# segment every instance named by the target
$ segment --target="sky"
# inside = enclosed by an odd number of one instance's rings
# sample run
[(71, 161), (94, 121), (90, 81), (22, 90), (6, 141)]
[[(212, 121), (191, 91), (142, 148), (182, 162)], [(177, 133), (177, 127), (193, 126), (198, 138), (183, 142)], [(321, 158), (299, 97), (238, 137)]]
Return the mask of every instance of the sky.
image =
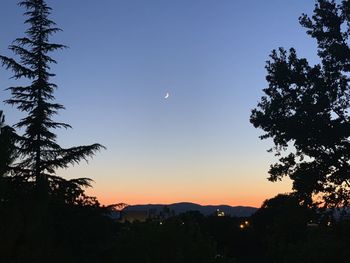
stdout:
[[(275, 161), (274, 155), (265, 151), (273, 146), (271, 141), (261, 141), (258, 137), (264, 133), (254, 128), (249, 121), (250, 112), (255, 107), (263, 94), (262, 89), (267, 87), (265, 65), (271, 50), (280, 47), (295, 47), (299, 56), (308, 58), (311, 64), (317, 63), (316, 44), (298, 23), (298, 17), (303, 13), (312, 14), (314, 1), (274, 0), (89, 0), (50, 0), (46, 2), (53, 8), (51, 17), (63, 31), (53, 36), (52, 40), (70, 47), (51, 55), (59, 62), (51, 67), (56, 76), (53, 80), (59, 87), (55, 94), (57, 101), (67, 107), (54, 119), (70, 123), (74, 128), (70, 130), (57, 130), (58, 142), (65, 147), (83, 145), (98, 142), (108, 147), (86, 163), (64, 170), (58, 170), (57, 174), (66, 178), (89, 177), (94, 180), (93, 188), (88, 190), (89, 195), (97, 196), (101, 204), (124, 203), (130, 204), (192, 202), (203, 204), (218, 204), (260, 206), (264, 200), (277, 194), (292, 191), (289, 179), (274, 183), (267, 181), (269, 165)], [(6, 48), (17, 37), (22, 37), (25, 29), (23, 11), (14, 0), (0, 0), (0, 55), (13, 56)], [(5, 88), (22, 83), (10, 78), (10, 72), (0, 69), (0, 101), (11, 97)], [(4, 109), (8, 124), (15, 124), (23, 115), (18, 110), (0, 102), (0, 109)], [(164, 100), (167, 91), (171, 95)]]

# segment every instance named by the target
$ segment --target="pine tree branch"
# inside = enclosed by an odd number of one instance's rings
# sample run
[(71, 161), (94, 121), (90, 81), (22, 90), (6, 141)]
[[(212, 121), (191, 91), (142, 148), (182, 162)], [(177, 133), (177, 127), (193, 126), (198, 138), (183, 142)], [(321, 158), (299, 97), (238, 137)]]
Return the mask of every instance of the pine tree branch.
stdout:
[(23, 66), (15, 61), (14, 59), (3, 56), (0, 55), (0, 61), (2, 65), (3, 66), (7, 69), (11, 69), (14, 73), (14, 74), (13, 78), (18, 79), (22, 77), (31, 78), (33, 78), (34, 74), (34, 72), (30, 69)]
[(57, 151), (57, 157), (54, 159), (43, 162), (43, 167), (45, 167), (45, 169), (50, 169), (67, 168), (69, 164), (73, 164), (71, 165), (77, 164), (82, 160), (86, 160), (84, 161), (88, 162), (88, 158), (95, 154), (96, 152), (101, 150), (102, 149), (106, 149), (105, 147), (99, 144), (91, 144), (93, 145), (85, 146), (81, 146), (64, 149)]
[(24, 57), (33, 59), (35, 58), (35, 54), (34, 53), (29, 51), (23, 47), (15, 45), (10, 45), (9, 48), (11, 50), (16, 54), (21, 56), (25, 56)]

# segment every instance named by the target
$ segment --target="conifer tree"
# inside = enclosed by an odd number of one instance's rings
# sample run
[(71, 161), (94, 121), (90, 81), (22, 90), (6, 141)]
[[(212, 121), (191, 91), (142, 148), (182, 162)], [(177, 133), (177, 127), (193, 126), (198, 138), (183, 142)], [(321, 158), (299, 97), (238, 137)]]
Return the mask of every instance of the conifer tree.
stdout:
[[(104, 146), (97, 144), (67, 148), (63, 148), (57, 143), (56, 136), (53, 130), (59, 128), (70, 128), (71, 126), (65, 123), (55, 122), (52, 117), (60, 110), (64, 109), (63, 105), (55, 103), (54, 91), (57, 87), (54, 83), (50, 82), (50, 78), (56, 75), (50, 71), (50, 65), (57, 62), (49, 55), (54, 51), (66, 48), (61, 44), (51, 43), (49, 39), (51, 35), (61, 31), (49, 17), (52, 9), (42, 0), (28, 0), (19, 2), (19, 6), (26, 9), (24, 15), (28, 18), (24, 21), (28, 26), (24, 37), (16, 39), (9, 48), (20, 60), (0, 55), (0, 61), (5, 68), (12, 70), (14, 79), (24, 78), (28, 80), (29, 86), (15, 86), (8, 88), (13, 96), (4, 102), (17, 107), (20, 111), (27, 113), (14, 127), (23, 129), (23, 135), (19, 136), (17, 146), (19, 158), (12, 166), (12, 175), (20, 177), (27, 182), (32, 182), (37, 192), (40, 196), (49, 194), (57, 188), (68, 183), (62, 178), (54, 174), (58, 168), (66, 168), (70, 165), (86, 159)], [(89, 185), (89, 178), (75, 179), (73, 184), (81, 186)]]

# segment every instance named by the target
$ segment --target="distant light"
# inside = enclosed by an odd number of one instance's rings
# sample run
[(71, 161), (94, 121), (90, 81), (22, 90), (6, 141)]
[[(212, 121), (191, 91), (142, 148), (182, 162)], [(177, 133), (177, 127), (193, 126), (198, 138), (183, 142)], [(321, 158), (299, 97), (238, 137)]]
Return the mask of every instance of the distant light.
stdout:
[(223, 256), (219, 254), (218, 254), (214, 257), (217, 258), (223, 258)]
[(249, 226), (249, 221), (245, 221), (244, 224), (247, 226)]
[(216, 211), (216, 216), (221, 217), (225, 216), (225, 213), (224, 212), (219, 210), (218, 208)]
[(164, 223), (160, 222), (158, 223), (161, 225)]
[(240, 224), (239, 228), (240, 226), (240, 229), (244, 229), (245, 227), (245, 225), (244, 224)]
[(217, 216), (221, 217), (225, 216), (225, 213), (221, 211), (222, 212), (219, 212), (218, 211)]

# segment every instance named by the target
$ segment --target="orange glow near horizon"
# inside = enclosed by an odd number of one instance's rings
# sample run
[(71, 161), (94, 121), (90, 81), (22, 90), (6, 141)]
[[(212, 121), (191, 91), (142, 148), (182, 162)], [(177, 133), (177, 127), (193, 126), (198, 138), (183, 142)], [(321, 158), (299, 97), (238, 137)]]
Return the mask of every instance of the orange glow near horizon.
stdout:
[(104, 196), (97, 196), (99, 202), (103, 205), (107, 205), (119, 203), (124, 203), (129, 205), (152, 204), (165, 204), (165, 205), (169, 204), (185, 202), (194, 203), (201, 205), (222, 205), (239, 206), (243, 206), (260, 207), (265, 200), (274, 197), (272, 196), (266, 196), (266, 198), (256, 199), (247, 200), (246, 198), (241, 200), (237, 199), (234, 201), (221, 199), (221, 200), (212, 199), (212, 200), (189, 199), (173, 198), (142, 198), (132, 197), (116, 198)]
[(220, 157), (205, 158), (200, 162), (190, 162), (186, 159), (182, 160), (176, 159), (173, 164), (169, 163), (150, 161), (142, 159), (136, 159), (132, 162), (118, 162), (111, 160), (106, 166), (102, 155), (93, 161), (93, 165), (82, 165), (60, 171), (60, 175), (70, 178), (88, 177), (94, 180), (92, 188), (86, 190), (89, 196), (96, 196), (102, 205), (125, 203), (130, 205), (141, 204), (169, 204), (181, 202), (190, 202), (205, 205), (223, 205), (260, 207), (265, 200), (273, 197), (280, 193), (286, 193), (291, 191), (291, 181), (286, 179), (280, 182), (273, 183), (268, 181), (266, 172), (267, 162), (255, 161), (253, 166), (243, 162), (234, 161), (230, 158), (224, 156)]
[(214, 201), (208, 200), (192, 199), (192, 200), (176, 198), (155, 198), (153, 199), (132, 197), (120, 198), (116, 198), (104, 196), (97, 196), (99, 202), (103, 205), (107, 205), (119, 203), (124, 203), (130, 205), (153, 204), (162, 204), (167, 205), (169, 204), (185, 202), (194, 203), (201, 205), (219, 205), (242, 206), (259, 207), (262, 205), (263, 201), (269, 198), (274, 197), (272, 196), (260, 199), (255, 199), (247, 200), (245, 199), (232, 201), (228, 200), (212, 200)]
[(116, 193), (105, 191), (99, 187), (92, 188), (87, 190), (88, 195), (96, 196), (102, 205), (106, 205), (120, 203), (125, 203), (129, 205), (146, 204), (170, 204), (182, 202), (189, 202), (204, 205), (219, 205), (242, 206), (260, 207), (265, 200), (273, 197), (280, 193), (285, 193), (290, 191), (290, 182), (280, 185), (267, 182), (268, 188), (263, 190), (258, 191), (253, 189), (252, 191), (247, 193), (236, 191), (236, 194), (230, 194), (228, 190), (224, 192), (208, 191), (206, 195), (204, 190), (202, 193), (195, 191), (192, 192), (186, 191), (179, 192), (166, 190), (164, 191), (154, 189), (147, 191), (140, 189), (134, 189), (134, 191), (130, 190), (131, 189), (116, 190)]

